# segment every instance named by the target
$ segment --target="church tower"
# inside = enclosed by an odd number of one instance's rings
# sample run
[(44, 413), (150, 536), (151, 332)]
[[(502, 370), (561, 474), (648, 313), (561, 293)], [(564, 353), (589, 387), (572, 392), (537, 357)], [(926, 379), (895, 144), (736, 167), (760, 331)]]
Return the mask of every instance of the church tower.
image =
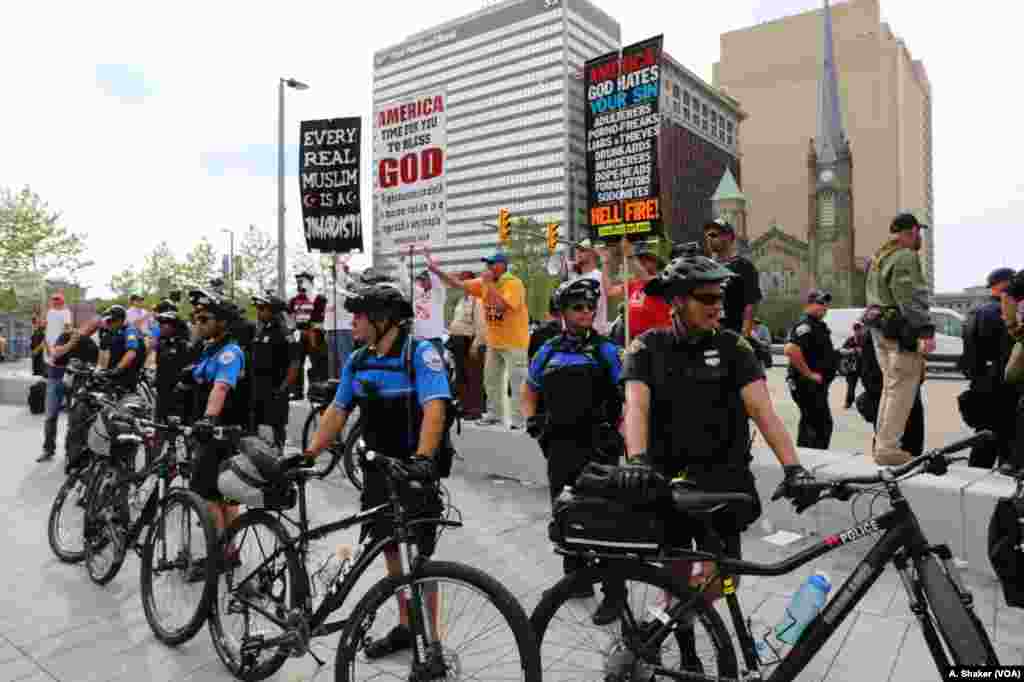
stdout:
[(825, 0), (824, 13), (824, 50), (823, 69), (820, 77), (816, 137), (812, 141), (808, 156), (809, 192), (809, 221), (808, 226), (809, 266), (811, 286), (832, 291), (836, 306), (857, 306), (863, 302), (863, 287), (855, 263), (855, 238), (851, 146), (843, 128), (835, 61), (830, 4)]

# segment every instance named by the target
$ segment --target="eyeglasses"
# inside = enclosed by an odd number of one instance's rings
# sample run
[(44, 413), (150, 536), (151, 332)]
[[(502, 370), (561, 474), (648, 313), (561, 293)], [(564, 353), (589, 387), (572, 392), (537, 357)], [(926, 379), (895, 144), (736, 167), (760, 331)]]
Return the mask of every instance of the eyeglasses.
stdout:
[(597, 305), (596, 303), (585, 302), (581, 303), (572, 304), (569, 309), (574, 312), (582, 312), (587, 311), (591, 312), (596, 311)]
[(708, 239), (715, 239), (719, 238), (720, 234), (721, 233), (715, 232), (709, 232), (705, 234), (705, 238)]
[(206, 315), (198, 315), (193, 318), (197, 324), (204, 324), (214, 319), (213, 317)]
[(712, 306), (721, 304), (724, 299), (724, 295), (719, 293), (718, 294), (706, 293), (697, 293), (695, 292), (690, 294), (693, 299), (706, 306)]

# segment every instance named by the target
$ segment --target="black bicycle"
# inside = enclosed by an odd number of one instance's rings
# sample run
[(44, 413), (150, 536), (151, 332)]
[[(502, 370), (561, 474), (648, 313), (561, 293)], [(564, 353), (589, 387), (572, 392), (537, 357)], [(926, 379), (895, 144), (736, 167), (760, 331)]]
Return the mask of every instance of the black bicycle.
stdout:
[[(182, 426), (172, 417), (167, 425), (136, 417), (129, 421), (121, 415), (113, 415), (106, 420), (111, 439), (118, 443), (142, 444), (146, 433), (160, 432), (170, 437), (164, 450), (137, 473), (126, 465), (126, 454), (113, 449), (101, 462), (106, 468), (94, 476), (96, 489), (90, 495), (85, 517), (85, 561), (90, 580), (104, 586), (118, 574), (130, 547), (141, 556), (140, 589), (144, 613), (152, 631), (161, 642), (174, 646), (189, 640), (198, 632), (206, 618), (213, 598), (219, 564), (217, 535), (212, 515), (205, 501), (182, 485), (190, 475), (191, 461), (180, 456), (191, 452), (174, 446), (177, 436), (193, 437), (193, 428)], [(234, 435), (236, 427), (216, 427), (213, 438), (228, 439)], [(137, 541), (145, 528), (149, 531), (141, 545)]]
[[(775, 564), (761, 564), (730, 558), (718, 551), (708, 552), (658, 546), (657, 541), (647, 547), (609, 548), (610, 543), (593, 542), (590, 549), (567, 549), (565, 537), (555, 551), (588, 558), (591, 565), (561, 580), (545, 595), (530, 618), (541, 646), (544, 675), (560, 680), (709, 680), (732, 681), (761, 679), (760, 668), (777, 663), (767, 680), (782, 682), (794, 680), (837, 629), (890, 563), (897, 569), (936, 666), (944, 676), (950, 665), (998, 665), (997, 657), (983, 625), (972, 608), (972, 595), (964, 586), (947, 546), (929, 544), (911, 507), (900, 491), (899, 482), (922, 473), (944, 475), (950, 462), (967, 458), (949, 456), (991, 438), (991, 434), (984, 432), (873, 475), (812, 482), (803, 487), (821, 499), (845, 501), (865, 492), (888, 495), (892, 509), (842, 532), (826, 536), (819, 542)], [(882, 533), (877, 542), (785, 655), (765, 639), (768, 660), (761, 660), (747, 620), (743, 616), (731, 575), (782, 576), (846, 544)], [(719, 615), (700, 590), (692, 590), (671, 572), (666, 564), (675, 561), (714, 561), (722, 577), (723, 592), (744, 661), (742, 675), (728, 631)], [(712, 518), (753, 501), (747, 495), (687, 492), (673, 489), (673, 507), (713, 538)], [(596, 584), (608, 580), (626, 582), (628, 595), (618, 621), (607, 628), (598, 628), (589, 621), (593, 606), (570, 598), (576, 584)]]
[[(331, 474), (338, 470), (339, 461), (346, 477), (356, 489), (363, 490), (363, 475), (358, 457), (355, 452), (356, 443), (362, 435), (365, 422), (362, 412), (357, 405), (349, 415), (345, 428), (328, 449), (329, 456), (320, 458), (323, 462), (318, 462), (315, 469), (321, 479), (336, 485), (340, 485), (340, 478)], [(314, 435), (319, 429), (322, 416), (333, 401), (339, 383), (337, 379), (311, 384), (309, 392), (311, 408), (305, 420), (302, 431), (301, 443), (303, 451), (308, 449)]]
[[(537, 646), (527, 617), (513, 595), (495, 579), (477, 569), (453, 562), (429, 560), (418, 553), (414, 532), (427, 525), (437, 531), (463, 524), (440, 516), (416, 515), (413, 501), (429, 499), (431, 483), (411, 480), (402, 462), (357, 448), (365, 466), (381, 473), (388, 489), (388, 502), (316, 528), (309, 528), (306, 483), (322, 475), (316, 470), (299, 467), (302, 455), (291, 455), (282, 459), (283, 475), (297, 491), (298, 520), (290, 518), (282, 511), (253, 509), (240, 516), (225, 533), (224, 547), (238, 550), (239, 561), (226, 568), (218, 580), (218, 593), (209, 620), (214, 647), (224, 664), (240, 680), (262, 680), (275, 673), (288, 658), (311, 654), (320, 666), (325, 663), (310, 650), (311, 640), (341, 631), (335, 662), (335, 679), (342, 682), (391, 676), (411, 680), (466, 679), (513, 679), (535, 682), (541, 679)], [(336, 615), (360, 578), (379, 555), (392, 543), (398, 547), (402, 575), (385, 577), (370, 588), (345, 620)], [(371, 636), (380, 637), (400, 621), (397, 597), (406, 601), (415, 644), (412, 650), (373, 660), (363, 652)], [(375, 541), (369, 532), (355, 549), (343, 546), (323, 554), (313, 547), (332, 533), (357, 526), (367, 526), (384, 519), (394, 522), (395, 535)], [(297, 529), (297, 536), (287, 532), (285, 524)]]

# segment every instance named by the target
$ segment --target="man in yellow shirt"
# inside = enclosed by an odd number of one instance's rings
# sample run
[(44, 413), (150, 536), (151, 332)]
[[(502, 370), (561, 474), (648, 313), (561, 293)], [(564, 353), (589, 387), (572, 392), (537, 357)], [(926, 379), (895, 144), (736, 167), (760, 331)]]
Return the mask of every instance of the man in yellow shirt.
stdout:
[(441, 271), (428, 248), (423, 248), (423, 255), (431, 272), (436, 274), (450, 287), (462, 288), (468, 295), (481, 300), (485, 311), (487, 352), (485, 356), (484, 379), (487, 401), (486, 412), (478, 423), (483, 425), (506, 424), (513, 430), (523, 429), (523, 419), (517, 398), (507, 399), (507, 385), (511, 382), (512, 397), (518, 396), (527, 373), (527, 351), (529, 343), (529, 314), (523, 281), (508, 272), (507, 256), (500, 251), (491, 257), (482, 259), (487, 268), (480, 278), (460, 280)]

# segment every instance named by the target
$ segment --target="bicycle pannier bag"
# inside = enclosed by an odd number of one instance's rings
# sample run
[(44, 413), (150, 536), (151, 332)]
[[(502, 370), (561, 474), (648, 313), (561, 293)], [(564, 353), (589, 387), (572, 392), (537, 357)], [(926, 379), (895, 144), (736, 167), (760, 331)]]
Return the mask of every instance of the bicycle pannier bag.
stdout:
[(294, 507), (297, 498), (294, 486), (284, 480), (281, 474), (279, 461), (272, 446), (258, 438), (249, 437), (240, 439), (239, 446), (240, 454), (233, 456), (221, 465), (217, 483), (218, 490), (226, 498), (253, 507), (282, 510)]
[(27, 401), (31, 414), (42, 414), (45, 410), (45, 401), (47, 384), (45, 380), (35, 382), (30, 387), (28, 393)]
[(991, 564), (1001, 583), (1007, 605), (1011, 607), (1024, 608), (1024, 543), (1024, 499), (1005, 497), (998, 500), (989, 524), (988, 533), (988, 551)]
[(555, 501), (552, 521), (549, 525), (549, 536), (552, 541), (566, 549), (587, 550), (609, 553), (656, 554), (666, 541), (666, 527), (655, 506), (631, 504), (602, 497), (577, 495), (570, 492), (563, 492)]

